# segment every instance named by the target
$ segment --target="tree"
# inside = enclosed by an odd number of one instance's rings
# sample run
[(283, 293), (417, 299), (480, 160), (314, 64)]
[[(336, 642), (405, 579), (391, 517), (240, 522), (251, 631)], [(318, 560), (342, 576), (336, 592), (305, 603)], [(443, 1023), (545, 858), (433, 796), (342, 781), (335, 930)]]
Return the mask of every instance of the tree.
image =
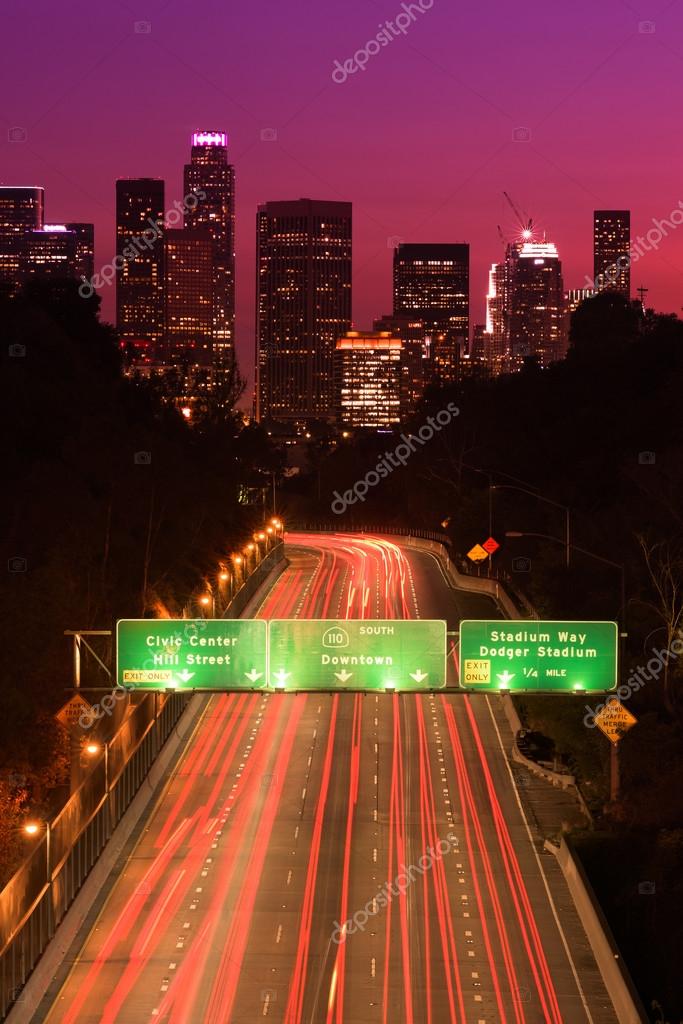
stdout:
[(616, 291), (606, 290), (593, 297), (582, 302), (572, 315), (570, 330), (570, 345), (569, 358), (594, 361), (605, 358), (615, 358), (628, 344), (637, 340), (642, 316), (637, 307)]
[[(638, 539), (645, 561), (650, 581), (654, 590), (655, 600), (648, 603), (662, 622), (666, 632), (666, 650), (671, 651), (673, 642), (680, 634), (680, 628), (683, 621), (683, 550), (669, 541), (661, 541), (653, 544), (648, 542), (644, 536), (639, 535)], [(664, 661), (663, 679), (664, 699), (667, 710), (672, 713), (676, 710), (677, 697), (669, 671), (669, 656)]]

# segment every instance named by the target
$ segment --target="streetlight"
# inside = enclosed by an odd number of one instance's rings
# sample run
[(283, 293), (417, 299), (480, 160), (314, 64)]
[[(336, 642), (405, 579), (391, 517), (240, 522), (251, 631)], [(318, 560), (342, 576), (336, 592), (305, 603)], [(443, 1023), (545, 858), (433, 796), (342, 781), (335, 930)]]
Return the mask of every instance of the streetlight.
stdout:
[(92, 740), (84, 744), (84, 752), (90, 757), (94, 757), (101, 753), (104, 753), (105, 788), (106, 793), (109, 791), (109, 746), (107, 742), (102, 743)]
[[(621, 605), (619, 611), (619, 619), (623, 622), (623, 617), (625, 605), (625, 569), (623, 564), (615, 562), (602, 556), (572, 544), (569, 546), (575, 551), (599, 561), (612, 567), (618, 570), (620, 574), (620, 593)], [(529, 537), (541, 539), (556, 543), (565, 544), (559, 538), (549, 535), (532, 532), (510, 531), (506, 531), (505, 536), (512, 538), (518, 538)]]
[(236, 573), (235, 577), (238, 587), (244, 580), (244, 575), (242, 567), (244, 560), (242, 556), (238, 554), (234, 554), (232, 557), (232, 560), (236, 568)]
[[(51, 849), (51, 827), (49, 821), (40, 821), (32, 820), (25, 823), (23, 829), (25, 834), (31, 837), (36, 836), (44, 827), (46, 839), (46, 874), (47, 886), (51, 888), (52, 878)], [(52, 911), (52, 903), (50, 899), (48, 902), (48, 913), (51, 919)]]
[(203, 608), (207, 609), (211, 606), (211, 614), (215, 619), (215, 597), (212, 591), (211, 593), (202, 595), (199, 599), (199, 603)]
[[(565, 549), (566, 567), (569, 568), (570, 564), (570, 550), (572, 547), (570, 540), (570, 508), (562, 504), (535, 492), (522, 487), (507, 484), (505, 485), (490, 485), (490, 491), (500, 490), (504, 489), (518, 491), (526, 494), (554, 507), (562, 509), (565, 514), (565, 537), (564, 542)], [(577, 551), (581, 549), (576, 548)]]

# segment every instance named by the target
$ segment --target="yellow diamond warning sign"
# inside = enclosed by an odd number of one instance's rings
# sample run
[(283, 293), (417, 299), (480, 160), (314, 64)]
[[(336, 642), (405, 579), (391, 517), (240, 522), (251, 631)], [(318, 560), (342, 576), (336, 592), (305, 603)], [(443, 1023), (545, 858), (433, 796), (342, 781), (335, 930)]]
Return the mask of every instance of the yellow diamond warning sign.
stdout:
[(461, 686), (491, 683), (491, 663), (490, 659), (465, 659), (463, 667), (463, 677), (461, 681)]
[(56, 713), (55, 717), (64, 727), (78, 730), (79, 725), (79, 720), (83, 714), (91, 715), (93, 710), (91, 704), (79, 694), (74, 694), (66, 704)]
[(615, 698), (611, 698), (602, 710), (595, 715), (594, 721), (597, 726), (612, 743), (618, 743), (622, 737), (637, 721), (636, 717), (623, 706), (620, 701)]
[(489, 556), (488, 552), (480, 544), (476, 544), (467, 554), (467, 557), (473, 562), (477, 563), (485, 561)]

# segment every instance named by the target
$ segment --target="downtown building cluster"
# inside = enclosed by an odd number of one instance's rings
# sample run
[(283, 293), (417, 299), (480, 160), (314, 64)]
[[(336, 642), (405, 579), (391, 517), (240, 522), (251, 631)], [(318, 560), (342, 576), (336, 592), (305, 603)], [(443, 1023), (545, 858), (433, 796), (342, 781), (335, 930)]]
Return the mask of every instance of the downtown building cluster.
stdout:
[[(282, 424), (288, 432), (304, 433), (313, 420), (355, 430), (392, 428), (413, 411), (427, 387), (515, 372), (531, 361), (543, 368), (564, 357), (568, 346), (569, 316), (581, 301), (608, 287), (630, 299), (630, 213), (621, 209), (594, 211), (593, 276), (584, 288), (565, 292), (560, 254), (554, 242), (535, 239), (530, 223), (506, 244), (503, 259), (490, 267), (485, 324), (470, 324), (470, 244), (399, 242), (393, 249), (393, 311), (377, 318), (369, 330), (357, 330), (352, 320), (352, 203), (306, 199), (263, 203), (256, 214), (256, 350), (254, 412), (259, 422)], [(191, 418), (193, 404), (211, 394), (226, 406), (233, 398), (229, 387), (235, 371), (235, 171), (228, 158), (227, 135), (221, 131), (197, 131), (192, 134), (190, 158), (183, 171), (184, 198), (167, 207), (164, 181), (159, 178), (129, 178), (116, 181), (116, 254), (111, 264), (94, 274), (94, 227), (88, 223), (45, 224), (42, 187), (0, 187), (0, 288), (13, 295), (32, 277), (79, 278), (83, 297), (116, 280), (116, 326), (129, 374), (167, 380), (169, 397)]]
[(171, 393), (189, 417), (194, 403), (212, 393), (219, 405), (231, 402), (229, 385), (234, 369), (235, 276), (235, 169), (228, 161), (227, 134), (216, 131), (196, 131), (192, 137), (190, 160), (183, 169), (184, 198), (166, 207), (164, 180), (156, 178), (119, 179), (116, 183), (116, 324), (130, 372), (143, 377), (164, 378), (171, 383)]
[(94, 271), (94, 224), (80, 222), (46, 223), (44, 188), (37, 186), (0, 186), (0, 293), (13, 297), (33, 278), (63, 279), (84, 277), (91, 278)]

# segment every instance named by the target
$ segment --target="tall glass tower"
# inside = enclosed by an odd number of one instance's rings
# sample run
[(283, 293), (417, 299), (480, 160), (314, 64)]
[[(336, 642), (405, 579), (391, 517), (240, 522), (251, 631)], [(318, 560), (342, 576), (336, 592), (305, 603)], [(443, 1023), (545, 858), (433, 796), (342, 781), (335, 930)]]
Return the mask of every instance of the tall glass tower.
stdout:
[(195, 131), (192, 136), (191, 160), (184, 168), (184, 182), (185, 196), (195, 193), (198, 197), (198, 203), (186, 204), (185, 227), (187, 231), (209, 232), (213, 242), (213, 291), (212, 332), (214, 369), (231, 369), (234, 356), (235, 291), (235, 180), (234, 167), (228, 162), (227, 133), (219, 131)]

